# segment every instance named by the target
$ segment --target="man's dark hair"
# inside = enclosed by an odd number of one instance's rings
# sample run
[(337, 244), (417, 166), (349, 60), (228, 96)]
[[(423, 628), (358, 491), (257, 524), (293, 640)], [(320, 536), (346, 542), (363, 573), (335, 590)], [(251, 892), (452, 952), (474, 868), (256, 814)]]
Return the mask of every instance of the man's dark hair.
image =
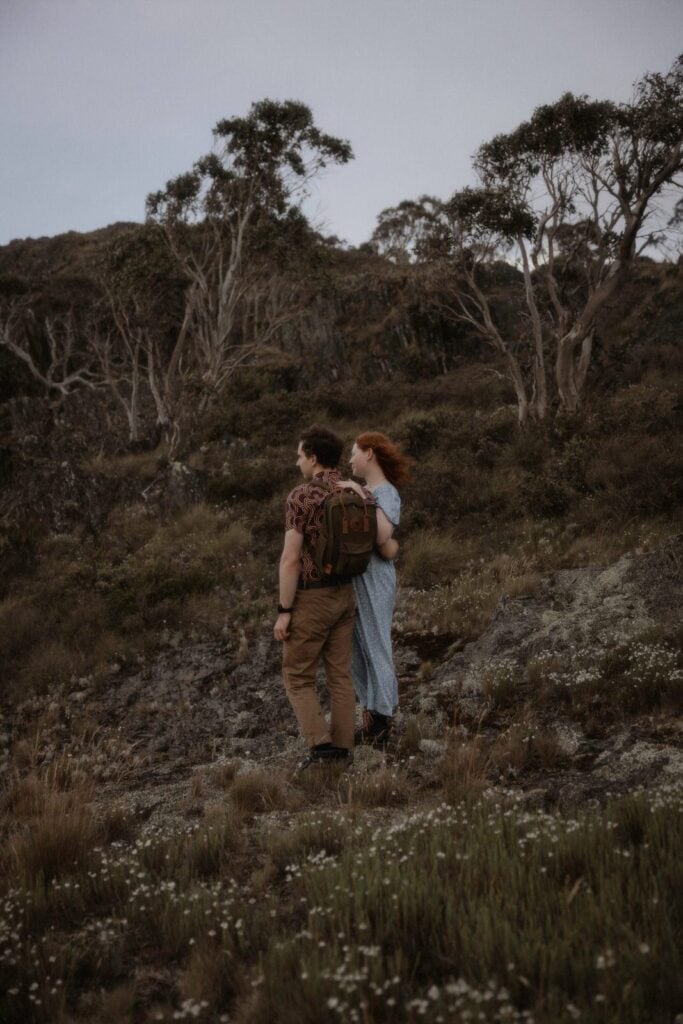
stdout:
[(340, 461), (344, 445), (343, 441), (331, 431), (325, 428), (315, 425), (308, 428), (301, 433), (299, 439), (304, 452), (309, 458), (314, 454), (322, 467), (336, 469)]

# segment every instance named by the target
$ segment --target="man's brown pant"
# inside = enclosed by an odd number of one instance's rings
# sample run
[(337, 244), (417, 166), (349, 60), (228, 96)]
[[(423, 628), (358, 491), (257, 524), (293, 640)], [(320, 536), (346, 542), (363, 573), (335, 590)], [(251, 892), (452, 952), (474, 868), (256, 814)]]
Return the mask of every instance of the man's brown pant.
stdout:
[[(283, 668), (285, 688), (308, 747), (327, 742), (352, 750), (354, 743), (355, 711), (355, 694), (351, 672), (352, 638), (356, 603), (353, 585), (298, 591), (290, 623), (290, 636), (283, 646)], [(331, 709), (331, 723), (328, 729), (315, 689), (316, 673), (321, 657), (324, 664)]]

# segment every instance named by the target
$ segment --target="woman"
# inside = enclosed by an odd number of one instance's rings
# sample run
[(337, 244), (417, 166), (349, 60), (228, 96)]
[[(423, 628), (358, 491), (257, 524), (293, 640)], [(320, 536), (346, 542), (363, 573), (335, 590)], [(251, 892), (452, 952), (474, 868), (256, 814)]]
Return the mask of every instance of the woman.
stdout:
[[(398, 705), (398, 682), (393, 662), (391, 632), (396, 593), (396, 574), (392, 559), (396, 557), (398, 545), (393, 536), (372, 557), (365, 573), (353, 581), (357, 599), (357, 611), (354, 631), (352, 671), (357, 697), (363, 708), (362, 739), (376, 743), (385, 743), (388, 737), (392, 717)], [(353, 446), (350, 463), (353, 475), (362, 480), (377, 502), (380, 516), (385, 515), (394, 528), (399, 524), (401, 503), (398, 488), (408, 481), (411, 462), (388, 437), (378, 432), (365, 432), (358, 437)], [(339, 487), (352, 486), (352, 482), (344, 481)]]

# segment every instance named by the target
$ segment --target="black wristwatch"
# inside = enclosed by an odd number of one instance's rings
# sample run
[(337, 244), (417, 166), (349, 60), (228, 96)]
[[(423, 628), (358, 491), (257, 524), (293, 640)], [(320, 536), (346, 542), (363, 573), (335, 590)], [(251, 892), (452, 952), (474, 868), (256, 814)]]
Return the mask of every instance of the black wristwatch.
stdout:
[(293, 611), (293, 607), (287, 608), (283, 607), (279, 602), (277, 608), (278, 614), (288, 614)]

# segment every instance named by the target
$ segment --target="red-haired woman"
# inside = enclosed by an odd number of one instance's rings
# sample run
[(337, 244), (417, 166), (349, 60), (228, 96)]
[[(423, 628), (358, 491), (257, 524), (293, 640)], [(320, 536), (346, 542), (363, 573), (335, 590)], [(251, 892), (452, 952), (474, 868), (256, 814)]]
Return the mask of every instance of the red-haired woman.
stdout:
[[(387, 740), (392, 718), (398, 705), (398, 682), (393, 662), (391, 632), (396, 593), (396, 574), (392, 559), (396, 556), (398, 545), (393, 537), (372, 557), (366, 572), (353, 580), (357, 599), (357, 609), (353, 640), (352, 670), (357, 696), (363, 708), (363, 739), (383, 744)], [(389, 438), (378, 432), (366, 432), (356, 438), (349, 462), (354, 476), (364, 481), (366, 489), (372, 493), (381, 512), (395, 528), (399, 524), (401, 503), (398, 488), (408, 481), (411, 462)]]

